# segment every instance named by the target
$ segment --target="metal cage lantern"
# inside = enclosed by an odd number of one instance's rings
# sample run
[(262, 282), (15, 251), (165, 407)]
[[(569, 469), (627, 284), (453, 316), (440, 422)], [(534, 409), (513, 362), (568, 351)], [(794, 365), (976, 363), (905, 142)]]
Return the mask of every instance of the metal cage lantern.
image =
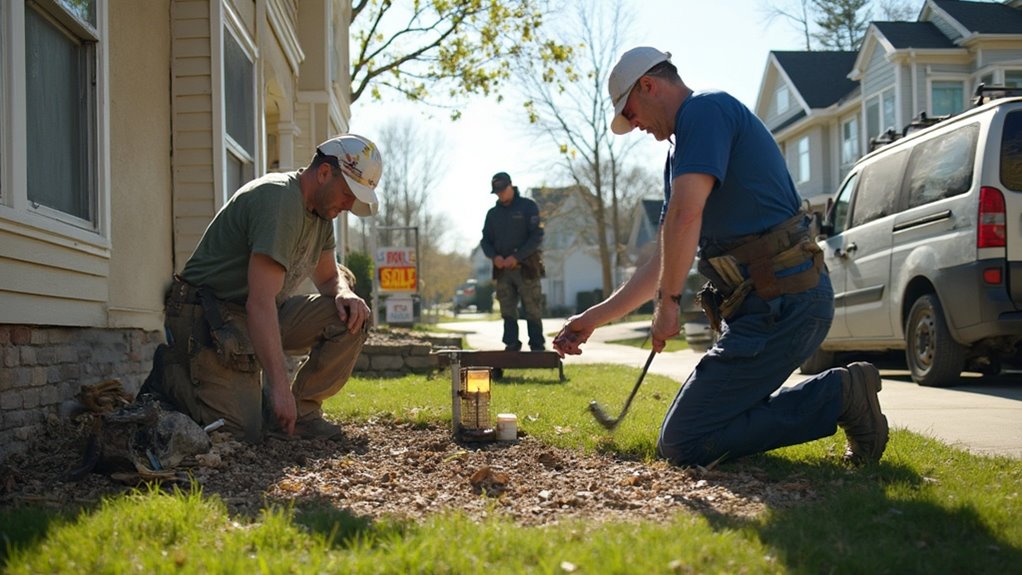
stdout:
[(462, 439), (469, 441), (492, 441), (496, 439), (496, 433), (491, 421), (490, 413), (491, 385), (491, 367), (466, 367), (460, 369), (460, 382), (456, 402), (454, 409), (456, 416), (456, 434)]

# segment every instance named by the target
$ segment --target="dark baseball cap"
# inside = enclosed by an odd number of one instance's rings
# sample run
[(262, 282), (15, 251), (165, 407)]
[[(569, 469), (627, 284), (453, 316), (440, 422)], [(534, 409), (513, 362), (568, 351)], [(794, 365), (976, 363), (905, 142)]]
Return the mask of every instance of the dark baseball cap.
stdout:
[(491, 184), (491, 193), (497, 193), (507, 188), (511, 183), (511, 177), (505, 172), (498, 172), (492, 177)]

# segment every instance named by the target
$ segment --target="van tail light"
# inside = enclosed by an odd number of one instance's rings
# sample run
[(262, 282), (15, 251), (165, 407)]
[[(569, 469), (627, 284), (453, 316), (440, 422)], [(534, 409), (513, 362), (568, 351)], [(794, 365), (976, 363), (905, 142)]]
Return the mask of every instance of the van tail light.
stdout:
[(977, 243), (977, 248), (1006, 247), (1006, 211), (1004, 197), (1001, 191), (992, 187), (982, 187), (980, 191)]

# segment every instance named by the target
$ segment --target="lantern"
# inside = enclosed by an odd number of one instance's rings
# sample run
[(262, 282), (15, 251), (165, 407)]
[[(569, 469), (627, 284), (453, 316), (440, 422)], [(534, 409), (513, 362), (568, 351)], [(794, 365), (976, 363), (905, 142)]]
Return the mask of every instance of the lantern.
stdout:
[(460, 381), (453, 411), (455, 418), (455, 428), (456, 434), (461, 439), (468, 441), (492, 441), (496, 439), (496, 433), (491, 423), (489, 410), (491, 395), (491, 367), (466, 367), (459, 370)]

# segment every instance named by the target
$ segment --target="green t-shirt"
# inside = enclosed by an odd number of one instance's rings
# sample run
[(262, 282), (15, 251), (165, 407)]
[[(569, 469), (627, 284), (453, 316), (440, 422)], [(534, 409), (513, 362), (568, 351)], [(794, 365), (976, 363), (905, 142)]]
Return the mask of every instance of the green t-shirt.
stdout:
[(322, 251), (335, 248), (332, 222), (318, 217), (305, 209), (298, 181), (300, 171), (285, 173), (271, 173), (250, 182), (238, 190), (216, 215), (204, 233), (196, 249), (185, 265), (181, 276), (193, 285), (210, 287), (219, 299), (243, 304), (248, 295), (247, 274), (250, 254), (254, 252), (269, 256), (286, 269), (284, 285), (277, 297), (278, 305), (292, 293), (300, 283), (313, 272)]

